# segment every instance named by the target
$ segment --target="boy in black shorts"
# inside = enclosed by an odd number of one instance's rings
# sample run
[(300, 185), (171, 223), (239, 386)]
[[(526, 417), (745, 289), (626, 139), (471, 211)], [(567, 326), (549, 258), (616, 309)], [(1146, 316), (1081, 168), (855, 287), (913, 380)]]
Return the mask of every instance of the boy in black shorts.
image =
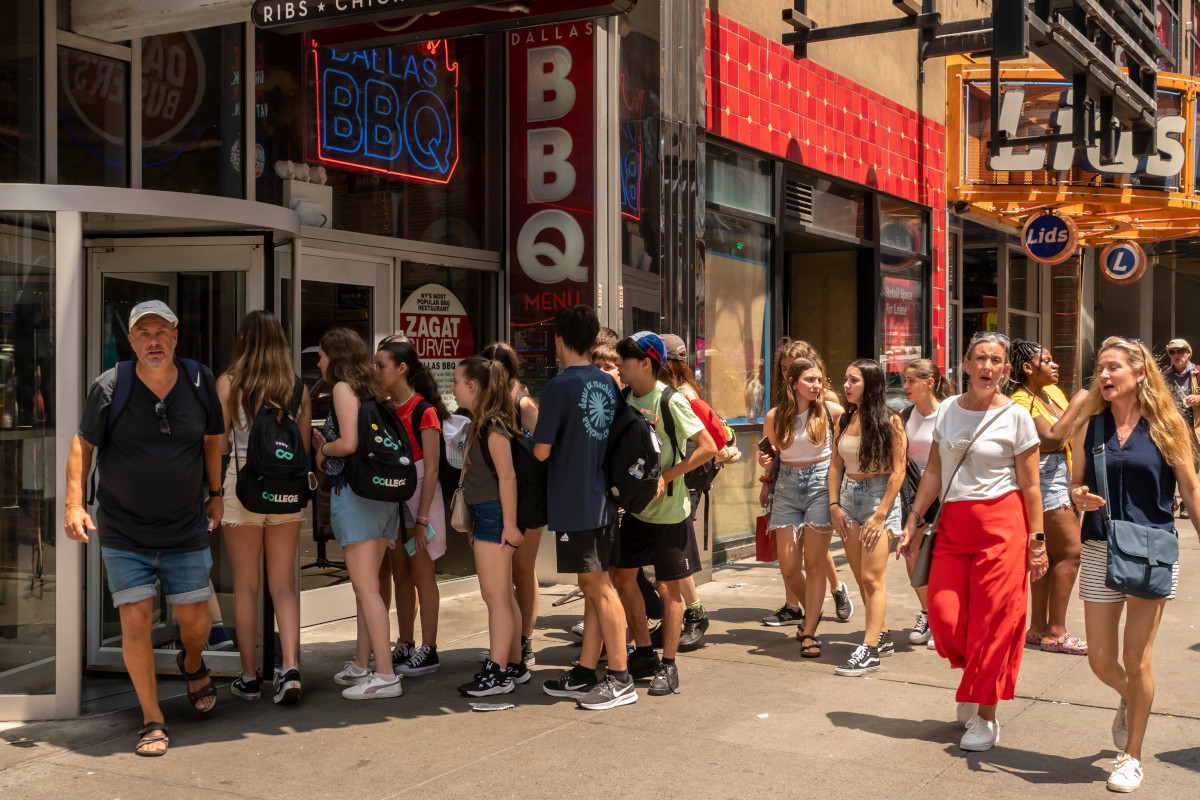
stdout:
[[(579, 665), (543, 685), (550, 696), (575, 698), (581, 708), (599, 710), (635, 702), (638, 696), (626, 667), (625, 614), (608, 572), (615, 549), (615, 511), (609, 499), (604, 464), (609, 431), (620, 399), (615, 381), (590, 362), (587, 356), (599, 331), (599, 321), (591, 307), (579, 305), (560, 310), (555, 319), (557, 355), (566, 366), (561, 374), (547, 383), (540, 398), (539, 416), (534, 436), (536, 457), (549, 461), (547, 529), (555, 533), (558, 572), (577, 573), (579, 586), (585, 597), (584, 639)], [(596, 670), (602, 645), (608, 653), (608, 673), (602, 681), (597, 679)]]
[[(678, 582), (700, 570), (700, 557), (691, 521), (690, 498), (683, 476), (715, 456), (717, 449), (712, 438), (683, 395), (674, 394), (666, 404), (661, 401), (665, 386), (656, 376), (667, 356), (663, 340), (653, 332), (640, 332), (618, 343), (618, 366), (622, 382), (631, 390), (626, 402), (641, 411), (655, 427), (661, 446), (662, 475), (657, 496), (641, 513), (625, 513), (618, 537), (618, 556), (611, 571), (626, 612), (626, 617), (637, 647), (628, 664), (634, 678), (652, 677), (649, 694), (664, 695), (673, 693), (679, 682), (675, 661), (683, 620), (683, 601)], [(650, 564), (654, 569), (658, 591), (663, 603), (663, 656), (660, 662), (651, 645), (643, 601), (635, 580), (639, 568)], [(668, 413), (673, 417), (676, 441), (670, 441), (661, 419)], [(685, 456), (688, 439), (696, 445), (692, 453)]]

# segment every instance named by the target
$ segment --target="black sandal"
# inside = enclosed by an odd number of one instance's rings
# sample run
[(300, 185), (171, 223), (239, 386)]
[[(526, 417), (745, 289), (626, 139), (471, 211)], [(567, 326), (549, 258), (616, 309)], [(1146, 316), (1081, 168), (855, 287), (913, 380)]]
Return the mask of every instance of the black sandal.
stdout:
[[(195, 691), (187, 690), (188, 701), (198, 713), (210, 713), (215, 707), (215, 700), (217, 696), (217, 690), (211, 678), (206, 685)], [(181, 650), (177, 656), (177, 666), (186, 681), (196, 681), (207, 677), (211, 674), (201, 658), (201, 668), (193, 673), (187, 673), (185, 666), (185, 652)], [(205, 709), (198, 708), (195, 703), (207, 697), (214, 697), (214, 703)]]
[[(801, 658), (820, 658), (822, 643), (814, 636), (810, 635), (796, 635), (801, 645)], [(805, 644), (806, 641), (811, 641), (811, 644)]]
[[(135, 748), (135, 755), (146, 757), (157, 757), (165, 754), (169, 745), (169, 730), (164, 723), (156, 721), (147, 722), (137, 733), (141, 737)], [(146, 746), (163, 741), (166, 745), (163, 750), (142, 750)], [(157, 735), (149, 736), (150, 732), (157, 730), (161, 732)]]

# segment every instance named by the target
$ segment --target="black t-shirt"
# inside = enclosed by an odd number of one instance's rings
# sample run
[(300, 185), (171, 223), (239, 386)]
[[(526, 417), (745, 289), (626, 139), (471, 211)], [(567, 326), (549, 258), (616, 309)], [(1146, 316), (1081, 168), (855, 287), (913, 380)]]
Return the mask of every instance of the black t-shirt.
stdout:
[[(177, 365), (178, 379), (164, 400), (171, 434), (160, 432), (160, 421), (154, 410), (159, 398), (133, 373), (133, 383), (127, 406), (106, 435), (108, 412), (116, 383), (116, 367), (98, 377), (89, 391), (78, 433), (82, 439), (98, 448), (97, 526), (103, 548), (181, 552), (205, 549), (209, 545), (205, 504), (208, 494), (204, 457), (204, 436), (224, 434), (224, 420), (212, 373), (203, 366), (200, 388), (191, 387), (186, 371)], [(197, 392), (208, 392), (209, 412), (202, 405)]]

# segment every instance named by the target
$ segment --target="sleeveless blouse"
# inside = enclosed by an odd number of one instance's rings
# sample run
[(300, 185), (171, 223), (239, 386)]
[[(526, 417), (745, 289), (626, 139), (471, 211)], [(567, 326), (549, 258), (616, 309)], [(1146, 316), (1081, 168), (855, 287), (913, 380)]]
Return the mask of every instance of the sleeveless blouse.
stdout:
[[(1141, 417), (1123, 448), (1120, 444), (1111, 410), (1107, 410), (1089, 420), (1087, 432), (1087, 449), (1075, 457), (1086, 459), (1085, 482), (1090, 492), (1099, 494), (1091, 445), (1094, 426), (1102, 425), (1105, 450), (1109, 511), (1112, 518), (1174, 532), (1175, 526), (1172, 508), (1176, 485), (1175, 474), (1151, 438), (1148, 422)], [(1089, 511), (1084, 514), (1081, 529), (1083, 541), (1106, 541), (1102, 511)]]

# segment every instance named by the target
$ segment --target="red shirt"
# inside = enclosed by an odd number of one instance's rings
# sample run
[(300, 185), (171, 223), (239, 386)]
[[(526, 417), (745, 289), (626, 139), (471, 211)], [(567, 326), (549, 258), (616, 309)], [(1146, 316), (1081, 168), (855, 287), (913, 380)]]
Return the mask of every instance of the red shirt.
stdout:
[[(414, 393), (412, 397), (401, 406), (393, 408), (399, 419), (411, 444), (415, 459), (423, 461), (423, 450), (420, 436), (414, 435), (412, 428), (412, 417), (417, 404), (423, 400), (419, 393)], [(431, 406), (425, 410), (420, 422), (420, 430), (431, 428), (441, 431), (441, 424), (436, 408)]]

